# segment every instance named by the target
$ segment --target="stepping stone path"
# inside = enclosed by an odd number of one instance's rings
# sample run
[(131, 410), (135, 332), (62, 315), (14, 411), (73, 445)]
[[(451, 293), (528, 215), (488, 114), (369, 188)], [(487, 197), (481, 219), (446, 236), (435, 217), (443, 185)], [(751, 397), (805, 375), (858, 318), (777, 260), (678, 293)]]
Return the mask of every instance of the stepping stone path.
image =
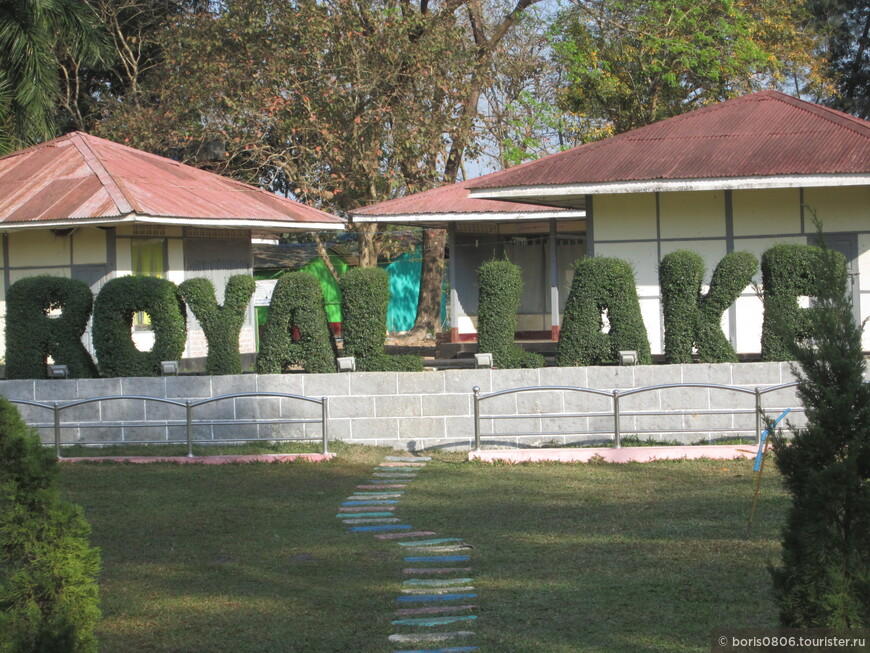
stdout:
[(470, 562), (473, 547), (456, 537), (438, 537), (436, 532), (416, 529), (395, 516), (395, 511), (408, 485), (432, 458), (412, 456), (387, 456), (373, 471), (371, 480), (357, 486), (356, 491), (340, 504), (338, 516), (352, 533), (369, 533), (379, 540), (394, 542), (399, 548), (407, 567), (402, 570), (404, 577), (397, 597), (392, 623), (396, 631), (387, 638), (393, 653), (464, 653), (480, 650), (473, 643), (475, 633), (469, 629), (476, 621), (476, 595)]

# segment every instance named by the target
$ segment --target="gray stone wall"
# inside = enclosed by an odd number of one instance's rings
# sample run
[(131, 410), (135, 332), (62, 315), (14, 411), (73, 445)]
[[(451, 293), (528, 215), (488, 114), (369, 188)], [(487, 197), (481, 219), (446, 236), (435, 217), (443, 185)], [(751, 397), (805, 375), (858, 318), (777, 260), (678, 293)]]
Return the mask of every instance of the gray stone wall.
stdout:
[[(794, 381), (787, 363), (742, 363), (738, 364), (567, 368), (545, 368), (533, 370), (450, 370), (426, 372), (204, 376), (70, 380), (0, 381), (0, 393), (12, 399), (52, 403), (115, 395), (197, 400), (234, 393), (271, 392), (329, 398), (329, 439), (415, 450), (438, 448), (470, 448), (474, 438), (473, 387), (479, 387), (481, 395), (520, 387), (541, 386), (566, 386), (625, 391), (636, 388), (668, 384), (709, 383), (750, 389), (770, 387)], [(508, 394), (480, 401), (482, 417), (481, 428), (484, 446), (551, 445), (613, 440), (612, 397), (560, 389)], [(737, 433), (754, 434), (754, 395), (708, 388), (682, 387), (641, 393), (620, 398), (622, 436), (685, 441), (712, 440)], [(86, 404), (62, 411), (62, 442), (185, 441), (185, 408), (139, 399), (125, 399)], [(194, 410), (194, 437), (199, 440), (301, 436), (320, 438), (320, 405), (271, 397), (241, 397), (206, 404)], [(53, 442), (52, 411), (21, 404), (20, 409), (26, 420), (39, 428), (45, 443)], [(773, 418), (785, 408), (800, 409), (792, 387), (765, 395), (762, 405)], [(284, 424), (275, 420), (299, 418), (311, 422)], [(800, 422), (803, 414), (795, 412), (792, 421)]]

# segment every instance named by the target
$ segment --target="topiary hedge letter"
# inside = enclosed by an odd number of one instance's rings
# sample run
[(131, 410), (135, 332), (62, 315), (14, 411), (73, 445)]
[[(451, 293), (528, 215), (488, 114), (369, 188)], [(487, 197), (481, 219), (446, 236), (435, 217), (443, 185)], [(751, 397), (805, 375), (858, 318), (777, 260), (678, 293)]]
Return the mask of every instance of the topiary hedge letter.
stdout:
[[(327, 373), (335, 371), (335, 345), (330, 333), (321, 286), (317, 278), (307, 272), (293, 272), (284, 275), (278, 279), (271, 299), (268, 318), (265, 324), (256, 365), (258, 373), (268, 374), (281, 373), (286, 365), (299, 364), (308, 373)], [(300, 336), (297, 341), (293, 341), (291, 329), (295, 326)]]
[[(85, 282), (68, 278), (49, 276), (37, 276), (19, 280), (11, 285), (7, 293), (6, 336), (6, 378), (11, 379), (28, 379), (45, 378), (47, 373), (46, 365), (47, 357), (51, 356), (55, 363), (67, 365), (71, 378), (91, 378), (97, 376), (97, 369), (91, 357), (83, 345), (81, 338), (86, 329), (93, 305), (93, 294)], [(52, 309), (60, 309), (62, 314), (53, 318), (48, 315)]]
[[(178, 360), (183, 352), (186, 338), (186, 310), (175, 284), (167, 280), (148, 276), (126, 276), (113, 279), (104, 285), (97, 297), (94, 306), (93, 339), (101, 375), (105, 377), (134, 376), (157, 376), (160, 372), (160, 362), (166, 360)], [(144, 311), (150, 315), (155, 341), (151, 351), (144, 352), (137, 350), (132, 340), (132, 330), (134, 313)]]
[(7, 399), (0, 397), (0, 650), (14, 652), (37, 651), (96, 653), (97, 645), (94, 629), (100, 617), (97, 578), (100, 565), (99, 551), (88, 544), (90, 528), (79, 507), (62, 500), (57, 487), (57, 463), (52, 451), (42, 446), (37, 435), (25, 425), (16, 409)]
[(662, 258), (659, 267), (659, 274), (664, 322), (664, 351), (666, 362), (673, 364), (692, 362), (693, 349), (697, 348), (699, 359), (706, 363), (734, 362), (738, 360), (736, 353), (722, 331), (721, 316), (750, 283), (758, 267), (758, 262), (755, 256), (747, 252), (733, 252), (726, 255), (719, 263), (713, 273), (709, 289), (705, 296), (700, 293), (704, 272), (703, 260), (698, 254), (684, 250), (678, 250)]
[[(652, 364), (648, 338), (641, 314), (633, 271), (629, 263), (621, 259), (588, 257), (578, 260), (574, 265), (575, 271), (570, 292), (565, 308), (556, 361), (558, 366), (580, 366), (616, 362), (619, 350), (633, 350), (637, 352), (639, 364)], [(603, 317), (606, 312), (610, 326), (608, 334), (603, 332)]]
[[(798, 301), (799, 296), (817, 296), (823, 276), (822, 249), (813, 245), (777, 244), (763, 253), (761, 263), (764, 305), (764, 319), (762, 328), (761, 347), (762, 361), (782, 361), (791, 359), (791, 342), (812, 336), (807, 310), (800, 308)], [(842, 254), (832, 253), (839, 266), (837, 283), (846, 288), (846, 263)]]
[(523, 284), (520, 267), (506, 260), (492, 260), (483, 263), (477, 270), (479, 294), (477, 335), (479, 352), (492, 353), (494, 366), (499, 368), (540, 367), (544, 365), (543, 357), (533, 352), (527, 352), (514, 342), (517, 325), (517, 316)]
[(410, 355), (393, 356), (387, 355), (384, 351), (387, 311), (390, 297), (388, 273), (384, 270), (377, 268), (350, 268), (340, 280), (340, 287), (342, 295), (342, 332), (344, 343), (344, 355), (356, 357), (357, 369), (363, 371), (423, 371), (422, 361), (419, 357)]
[(229, 278), (225, 286), (223, 307), (217, 304), (214, 285), (208, 278), (196, 278), (187, 280), (179, 285), (179, 292), (197, 319), (203, 330), (207, 343), (208, 351), (205, 366), (205, 373), (211, 375), (223, 375), (238, 374), (242, 372), (239, 345), (239, 335), (244, 322), (246, 309), (255, 289), (255, 281), (251, 275), (237, 275)]

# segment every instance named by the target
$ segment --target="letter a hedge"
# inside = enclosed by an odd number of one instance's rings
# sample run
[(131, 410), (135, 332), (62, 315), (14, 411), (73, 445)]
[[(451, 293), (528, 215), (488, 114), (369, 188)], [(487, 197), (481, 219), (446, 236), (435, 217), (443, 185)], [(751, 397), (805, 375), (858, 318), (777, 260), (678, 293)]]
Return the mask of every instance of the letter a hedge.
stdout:
[[(620, 259), (590, 257), (577, 260), (574, 265), (575, 271), (571, 289), (564, 311), (564, 317), (556, 358), (557, 366), (585, 366), (617, 361), (619, 350), (633, 350), (637, 352), (638, 364), (651, 364), (652, 360), (647, 333), (643, 321), (633, 272), (629, 263)], [(603, 333), (603, 316), (606, 312), (611, 327), (608, 333)]]

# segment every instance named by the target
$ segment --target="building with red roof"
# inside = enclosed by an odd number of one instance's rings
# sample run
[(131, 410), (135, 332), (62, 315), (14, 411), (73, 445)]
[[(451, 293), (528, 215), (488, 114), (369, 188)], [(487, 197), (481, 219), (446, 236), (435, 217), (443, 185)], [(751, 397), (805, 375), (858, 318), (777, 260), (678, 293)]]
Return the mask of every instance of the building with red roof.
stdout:
[[(540, 324), (556, 338), (566, 295), (560, 271), (560, 224), (574, 221), (571, 231), (583, 245), (575, 254), (617, 257), (628, 261), (634, 266), (643, 315), (654, 355), (663, 353), (663, 339), (658, 264), (663, 256), (680, 248), (695, 251), (705, 260), (708, 277), (725, 253), (744, 249), (759, 256), (776, 243), (811, 243), (816, 234), (813, 215), (821, 219), (828, 243), (845, 254), (849, 262), (856, 313), (860, 320), (870, 316), (870, 281), (861, 282), (860, 272), (870, 273), (870, 122), (771, 90), (737, 98), (463, 183), (449, 192), (407, 198), (412, 215), (394, 211), (395, 204), (388, 202), (355, 214), (353, 220), (413, 221), (413, 216), (441, 216), (451, 232), (451, 275), (466, 277), (451, 285), (454, 338), (473, 337), (475, 286), (468, 278), (475, 268), (464, 264), (471, 246), (486, 244), (488, 256), (505, 254), (523, 268), (526, 284), (519, 326)], [(763, 304), (751, 285), (725, 314), (722, 327), (739, 353), (751, 356), (759, 353)], [(535, 224), (532, 206), (547, 210), (562, 209), (565, 214), (543, 214), (539, 230), (541, 242), (536, 255), (517, 255), (517, 237), (509, 231)], [(504, 210), (499, 218), (489, 208), (473, 211), (475, 202), (500, 202)], [(461, 194), (461, 215), (450, 206), (451, 194)], [(865, 349), (870, 350), (870, 339), (865, 335)], [(508, 206), (517, 203), (513, 216)]]
[[(0, 158), (0, 230), (2, 234), (3, 298), (8, 287), (21, 278), (45, 274), (70, 277), (87, 281), (96, 295), (103, 283), (115, 277), (133, 274), (161, 276), (177, 283), (194, 276), (211, 278), (221, 303), (226, 279), (235, 274), (252, 274), (251, 240), (254, 235), (300, 231), (344, 230), (344, 220), (292, 200), (215, 174), (84, 133), (74, 132)], [(192, 314), (188, 314), (189, 328), (185, 358), (205, 356), (205, 340)], [(241, 352), (254, 352), (255, 329), (252, 310), (241, 335)], [(145, 320), (136, 326), (135, 340), (148, 348), (150, 329)]]

